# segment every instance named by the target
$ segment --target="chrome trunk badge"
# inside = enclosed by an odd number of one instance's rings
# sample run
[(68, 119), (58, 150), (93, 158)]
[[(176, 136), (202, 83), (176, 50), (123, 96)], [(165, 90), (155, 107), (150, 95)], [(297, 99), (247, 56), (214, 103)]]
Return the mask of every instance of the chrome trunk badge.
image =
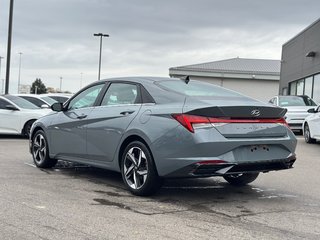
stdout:
[(257, 117), (261, 115), (261, 114), (260, 110), (256, 109), (255, 109), (251, 111), (251, 115), (255, 117)]

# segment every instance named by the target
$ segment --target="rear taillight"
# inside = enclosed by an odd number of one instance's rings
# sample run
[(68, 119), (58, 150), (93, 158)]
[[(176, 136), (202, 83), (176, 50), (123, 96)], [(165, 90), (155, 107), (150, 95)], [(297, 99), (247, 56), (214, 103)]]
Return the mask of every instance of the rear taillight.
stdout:
[(288, 124), (284, 118), (270, 119), (239, 119), (219, 118), (215, 118), (199, 116), (184, 114), (172, 114), (172, 117), (175, 119), (182, 125), (191, 132), (194, 133), (194, 128), (198, 128), (211, 127), (223, 124), (234, 123), (271, 123), (280, 124), (284, 125), (289, 128)]
[(174, 118), (182, 125), (191, 132), (194, 132), (194, 128), (193, 125), (196, 124), (207, 124), (211, 125), (208, 118), (206, 117), (192, 115), (182, 114), (173, 114), (172, 117)]

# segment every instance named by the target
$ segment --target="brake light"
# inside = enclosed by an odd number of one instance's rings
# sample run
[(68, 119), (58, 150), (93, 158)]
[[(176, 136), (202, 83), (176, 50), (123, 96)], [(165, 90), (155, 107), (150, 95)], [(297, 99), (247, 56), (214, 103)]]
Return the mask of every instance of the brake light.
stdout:
[(173, 114), (172, 117), (174, 118), (182, 125), (191, 132), (194, 133), (193, 123), (194, 124), (206, 124), (204, 123), (210, 124), (209, 119), (206, 117), (192, 115), (182, 114)]
[(185, 114), (172, 114), (172, 117), (175, 119), (188, 130), (193, 133), (194, 133), (194, 126), (215, 126), (215, 124), (219, 124), (238, 123), (273, 123), (280, 124), (284, 125), (289, 128), (288, 124), (284, 118), (270, 119), (241, 119), (219, 118), (211, 118), (200, 116), (191, 115)]

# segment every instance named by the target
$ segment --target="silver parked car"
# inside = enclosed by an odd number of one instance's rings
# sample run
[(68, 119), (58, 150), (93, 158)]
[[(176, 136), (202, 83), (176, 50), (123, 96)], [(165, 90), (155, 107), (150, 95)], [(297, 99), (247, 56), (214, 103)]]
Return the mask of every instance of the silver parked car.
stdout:
[(37, 121), (33, 125), (30, 140), (30, 149), (36, 166), (43, 168), (53, 167), (58, 159), (80, 163), (121, 172), (125, 185), (135, 195), (148, 195), (154, 193), (161, 185), (161, 178), (222, 176), (232, 185), (245, 185), (255, 180), (260, 172), (287, 169), (291, 168), (295, 160), (296, 139), (283, 117), (287, 110), (268, 105), (215, 85), (194, 81), (167, 78), (133, 77), (103, 80), (93, 83), (76, 94), (63, 105), (58, 102), (51, 107), (56, 112)]
[(307, 112), (311, 107), (316, 106), (316, 103), (309, 97), (305, 95), (296, 96), (292, 96), (290, 95), (288, 96), (276, 96), (272, 98), (269, 102), (270, 103), (277, 106), (288, 109), (287, 110), (287, 114), (286, 112), (285, 118), (288, 124), (293, 131), (298, 131), (302, 132), (302, 125), (306, 117), (310, 115), (311, 114)]

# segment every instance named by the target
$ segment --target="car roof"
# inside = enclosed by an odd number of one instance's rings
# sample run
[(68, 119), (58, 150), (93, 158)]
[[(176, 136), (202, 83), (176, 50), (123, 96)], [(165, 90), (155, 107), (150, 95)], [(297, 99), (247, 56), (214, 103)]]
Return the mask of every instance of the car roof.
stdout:
[[(145, 84), (152, 83), (160, 81), (169, 80), (174, 80), (172, 81), (180, 80), (177, 78), (161, 77), (157, 77), (141, 76), (138, 76), (134, 77), (121, 77), (111, 78), (103, 79), (101, 80), (106, 82), (111, 81), (125, 81), (138, 83)], [(96, 81), (95, 83), (102, 81), (100, 80), (101, 81)]]
[(14, 96), (25, 96), (37, 98), (41, 98), (42, 96), (35, 94), (11, 94)]

